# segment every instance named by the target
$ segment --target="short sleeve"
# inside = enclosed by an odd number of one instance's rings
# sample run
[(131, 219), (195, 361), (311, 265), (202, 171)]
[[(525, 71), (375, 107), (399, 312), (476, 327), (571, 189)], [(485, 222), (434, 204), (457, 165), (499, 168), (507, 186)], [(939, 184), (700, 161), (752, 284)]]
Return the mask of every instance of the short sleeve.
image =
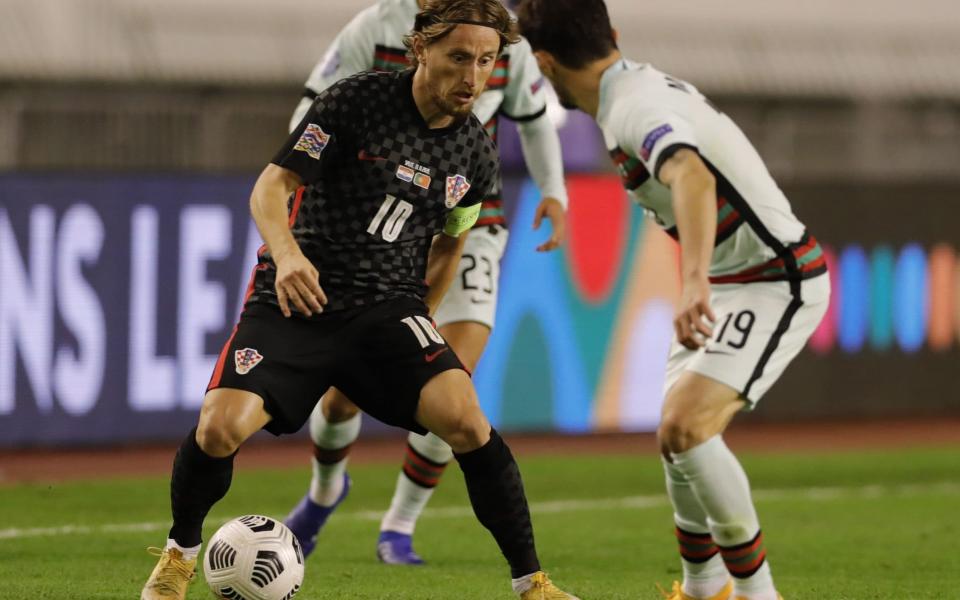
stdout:
[(496, 189), (500, 174), (500, 166), (499, 155), (493, 142), (484, 134), (484, 143), (479, 153), (473, 179), (468, 190), (458, 206), (465, 207), (479, 204)]
[(539, 117), (546, 111), (547, 101), (544, 78), (538, 67), (530, 45), (525, 38), (521, 38), (519, 42), (510, 47), (509, 75), (507, 85), (504, 91), (504, 98), (501, 109), (504, 115), (513, 120), (520, 121), (532, 120)]
[(622, 139), (618, 139), (619, 144), (627, 153), (640, 159), (649, 172), (659, 180), (659, 171), (664, 162), (681, 148), (699, 149), (692, 127), (688, 121), (673, 112), (653, 109), (647, 110), (641, 107), (635, 107), (627, 112), (623, 129), (625, 134)]
[(338, 144), (345, 133), (348, 122), (342, 100), (338, 102), (339, 86), (334, 86), (319, 95), (272, 161), (276, 165), (296, 172), (307, 185), (321, 178), (335, 160)]

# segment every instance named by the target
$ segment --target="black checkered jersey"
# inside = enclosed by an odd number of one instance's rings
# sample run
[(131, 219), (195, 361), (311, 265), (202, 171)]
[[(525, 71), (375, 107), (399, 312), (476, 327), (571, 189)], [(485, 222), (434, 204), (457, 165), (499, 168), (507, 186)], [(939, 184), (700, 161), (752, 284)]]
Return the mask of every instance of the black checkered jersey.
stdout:
[[(441, 231), (452, 208), (477, 205), (496, 182), (499, 166), (495, 146), (473, 114), (444, 129), (429, 129), (416, 106), (412, 94), (413, 70), (398, 72), (365, 72), (343, 79), (322, 92), (272, 162), (299, 174), (305, 185), (289, 198), (290, 227), (298, 245), (320, 272), (320, 283), (328, 297), (327, 312), (373, 304), (394, 297), (423, 297), (427, 290), (425, 282), (427, 260), (433, 237)], [(269, 253), (262, 247), (249, 301), (275, 303), (275, 266)]]

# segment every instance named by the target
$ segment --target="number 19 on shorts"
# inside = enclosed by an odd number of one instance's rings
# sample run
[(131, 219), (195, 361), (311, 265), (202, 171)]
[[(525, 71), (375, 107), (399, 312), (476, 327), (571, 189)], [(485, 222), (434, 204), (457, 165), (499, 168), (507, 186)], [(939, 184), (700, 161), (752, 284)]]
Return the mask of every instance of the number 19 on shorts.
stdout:
[(368, 233), (375, 236), (382, 225), (381, 237), (385, 242), (393, 242), (398, 238), (407, 220), (413, 211), (413, 205), (403, 200), (399, 200), (394, 196), (388, 194), (367, 229)]

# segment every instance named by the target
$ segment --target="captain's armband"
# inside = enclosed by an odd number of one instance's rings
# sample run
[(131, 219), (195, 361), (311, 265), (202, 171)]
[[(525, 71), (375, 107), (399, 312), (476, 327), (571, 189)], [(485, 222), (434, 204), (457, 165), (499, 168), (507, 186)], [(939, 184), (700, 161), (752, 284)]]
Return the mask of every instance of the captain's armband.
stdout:
[(454, 208), (449, 214), (442, 232), (451, 237), (458, 237), (463, 233), (471, 229), (478, 220), (482, 204), (478, 203), (470, 206)]

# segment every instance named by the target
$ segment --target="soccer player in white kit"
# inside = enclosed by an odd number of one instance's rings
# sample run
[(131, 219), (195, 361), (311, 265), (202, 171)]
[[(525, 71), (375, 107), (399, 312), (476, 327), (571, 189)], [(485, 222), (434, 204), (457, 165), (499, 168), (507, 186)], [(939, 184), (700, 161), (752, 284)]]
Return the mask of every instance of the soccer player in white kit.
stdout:
[[(545, 217), (551, 221), (552, 236), (537, 249), (544, 252), (558, 247), (564, 238), (567, 199), (558, 133), (546, 115), (547, 100), (542, 77), (527, 41), (521, 40), (501, 56), (483, 94), (477, 99), (473, 112), (495, 140), (499, 114), (518, 122), (525, 162), (544, 199), (536, 210), (535, 229)], [(467, 238), (456, 278), (433, 315), (439, 330), (469, 371), (475, 370), (494, 324), (500, 263), (508, 238), (499, 185), (484, 200), (478, 222)], [(383, 0), (359, 13), (341, 32), (308, 78), (304, 95), (291, 120), (291, 128), (296, 126), (318, 93), (342, 78), (364, 70), (401, 70), (410, 65), (402, 42), (423, 6), (424, 0)], [(311, 416), (309, 429), (314, 443), (313, 474), (309, 491), (285, 520), (300, 540), (306, 555), (313, 551), (318, 530), (349, 491), (350, 480), (345, 471), (349, 449), (360, 433), (359, 410), (338, 390), (331, 388)], [(384, 562), (394, 564), (420, 564), (424, 562), (411, 546), (415, 524), (452, 456), (451, 448), (437, 436), (411, 433), (391, 506), (382, 520), (376, 555)]]
[(562, 102), (595, 117), (631, 197), (680, 243), (682, 293), (675, 321), (676, 342), (669, 358), (665, 400), (658, 435), (685, 577), (664, 595), (670, 600), (778, 600), (745, 472), (721, 438), (735, 413), (753, 408), (806, 343), (826, 311), (830, 290), (822, 249), (797, 218), (755, 150), (737, 126), (688, 83), (621, 57), (603, 0), (526, 0), (518, 10), (521, 30), (533, 48), (542, 72), (552, 83)]

